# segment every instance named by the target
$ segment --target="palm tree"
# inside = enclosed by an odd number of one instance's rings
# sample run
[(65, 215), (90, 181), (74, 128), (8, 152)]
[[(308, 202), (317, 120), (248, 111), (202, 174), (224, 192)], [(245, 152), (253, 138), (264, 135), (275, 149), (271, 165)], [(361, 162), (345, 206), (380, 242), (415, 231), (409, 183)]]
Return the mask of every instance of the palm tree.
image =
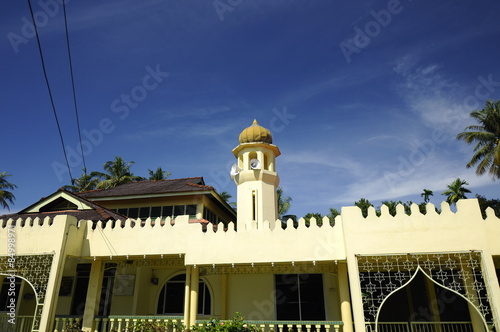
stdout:
[(354, 201), (354, 205), (361, 209), (362, 214), (364, 218), (366, 218), (368, 214), (368, 208), (374, 205), (368, 200), (364, 198), (361, 198), (361, 199), (355, 202)]
[(220, 193), (219, 192), (219, 196), (227, 203), (233, 208), (236, 209), (237, 207), (237, 206), (236, 202), (229, 202), (229, 201), (232, 197), (232, 195), (225, 191), (224, 191)]
[(4, 189), (8, 189), (12, 190), (16, 188), (17, 188), (17, 186), (11, 183), (6, 180), (6, 177), (11, 176), (5, 172), (1, 172), (0, 175), (0, 206), (1, 206), (6, 209), (10, 210), (9, 202), (11, 204), (13, 204), (15, 197), (10, 191)]
[(334, 222), (335, 218), (339, 215), (341, 215), (341, 212), (339, 211), (335, 208), (330, 208), (330, 213), (328, 215), (329, 219), (330, 217), (331, 223)]
[(423, 197), (425, 203), (428, 203), (430, 200), (429, 196), (433, 196), (433, 191), (428, 189), (423, 189), (423, 192), (419, 195), (422, 197)]
[(403, 205), (402, 201), (396, 201), (390, 200), (392, 201), (381, 201), (382, 205), (386, 205), (388, 207), (389, 213), (391, 216), (395, 216), (397, 213), (397, 205), (401, 204), (402, 205)]
[(318, 226), (322, 226), (323, 222), (322, 217), (320, 213), (308, 213), (304, 216), (305, 224), (308, 228), (310, 225), (310, 219), (314, 217)]
[(130, 170), (131, 165), (135, 163), (133, 161), (126, 163), (122, 157), (116, 156), (114, 161), (107, 161), (104, 165), (104, 169), (107, 173), (98, 172), (99, 176), (104, 179), (96, 185), (98, 189), (104, 189), (116, 187), (123, 184), (135, 181), (141, 181), (145, 179), (143, 177), (135, 176)]
[(161, 167), (158, 167), (155, 172), (149, 169), (148, 168), (149, 174), (149, 180), (152, 181), (165, 180), (172, 174), (169, 172), (164, 171)]
[(500, 178), (500, 100), (496, 102), (489, 100), (482, 110), (476, 110), (470, 113), (470, 116), (478, 122), (478, 125), (473, 125), (466, 127), (464, 132), (458, 134), (456, 138), (460, 140), (464, 140), (468, 145), (473, 142), (477, 142), (474, 148), (475, 153), (470, 161), (466, 166), (469, 168), (477, 164), (476, 174), (482, 175), (487, 171), (491, 174), (493, 178)]
[(456, 203), (459, 199), (463, 199), (468, 198), (464, 195), (467, 193), (471, 193), (471, 191), (463, 186), (468, 185), (469, 185), (467, 181), (458, 178), (446, 187), (449, 188), (441, 194), (447, 196), (446, 201), (450, 204), (456, 204)]
[(283, 219), (282, 218), (288, 211), (291, 205), (292, 198), (288, 196), (284, 196), (282, 187), (278, 187), (276, 190), (277, 197), (278, 213), (279, 219)]
[(83, 169), (83, 173), (80, 178), (72, 179), (71, 181), (71, 185), (64, 186), (65, 189), (74, 192), (80, 192), (87, 191), (95, 189), (100, 181), (99, 177), (100, 173), (95, 171), (88, 174), (85, 166)]
[(224, 191), (220, 193), (219, 192), (219, 196), (227, 203), (230, 201), (228, 200), (232, 198), (232, 195), (225, 191)]

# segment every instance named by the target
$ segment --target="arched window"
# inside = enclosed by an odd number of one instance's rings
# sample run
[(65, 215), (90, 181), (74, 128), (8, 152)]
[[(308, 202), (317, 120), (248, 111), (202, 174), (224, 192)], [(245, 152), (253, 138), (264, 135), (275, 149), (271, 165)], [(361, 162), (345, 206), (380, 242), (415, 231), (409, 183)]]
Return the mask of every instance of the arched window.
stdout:
[[(184, 315), (184, 304), (185, 292), (186, 274), (180, 274), (167, 281), (161, 290), (158, 302), (157, 312), (158, 314), (179, 315)], [(211, 303), (211, 298), (209, 290), (204, 281), (200, 278), (199, 282), (198, 301), (198, 315), (210, 315)]]

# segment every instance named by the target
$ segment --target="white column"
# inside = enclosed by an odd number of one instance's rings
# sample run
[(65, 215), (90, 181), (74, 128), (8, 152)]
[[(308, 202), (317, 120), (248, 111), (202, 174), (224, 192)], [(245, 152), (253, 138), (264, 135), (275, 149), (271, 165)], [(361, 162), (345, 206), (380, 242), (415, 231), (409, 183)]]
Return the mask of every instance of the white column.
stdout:
[[(431, 312), (432, 317), (433, 315), (433, 321), (436, 322), (440, 322), (439, 302), (438, 302), (434, 285), (433, 281), (427, 277), (425, 277), (425, 281), (426, 289), (429, 301)], [(408, 287), (404, 287), (408, 289), (410, 288)], [(412, 308), (410, 310), (413, 312)]]
[(354, 319), (354, 323), (356, 331), (365, 331), (365, 320), (363, 308), (363, 302), (360, 283), (359, 279), (359, 275), (357, 263), (357, 259), (355, 255), (347, 255), (347, 269), (349, 280), (351, 300)]
[(189, 326), (191, 326), (195, 324), (197, 319), (198, 303), (198, 299), (199, 279), (199, 267), (194, 266), (192, 269), (191, 278), (190, 301), (190, 311), (189, 316), (190, 322)]
[(227, 319), (227, 293), (228, 275), (226, 274), (222, 274), (221, 279), (221, 319), (223, 320)]
[(82, 327), (82, 331), (87, 332), (93, 331), (93, 326), (94, 316), (98, 313), (102, 284), (104, 269), (103, 270), (104, 265), (102, 260), (96, 260), (92, 262), (92, 263), (85, 305)]
[(192, 267), (187, 265), (186, 270), (186, 276), (185, 289), (184, 310), (184, 325), (186, 326), (186, 330), (190, 328), (190, 299), (191, 279), (191, 273)]
[(347, 265), (344, 263), (338, 263), (338, 283), (341, 317), (343, 324), (343, 332), (353, 332), (353, 326), (351, 306), (351, 302), (350, 298), (349, 289), (347, 269)]

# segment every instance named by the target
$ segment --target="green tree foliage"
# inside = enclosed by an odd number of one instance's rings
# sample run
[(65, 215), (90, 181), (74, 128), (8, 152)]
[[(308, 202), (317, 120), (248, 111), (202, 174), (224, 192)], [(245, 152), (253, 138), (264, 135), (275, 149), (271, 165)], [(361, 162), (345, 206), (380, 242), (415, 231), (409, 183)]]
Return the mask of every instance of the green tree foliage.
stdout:
[(364, 218), (366, 218), (368, 214), (368, 208), (374, 205), (368, 200), (364, 198), (361, 198), (361, 199), (355, 202), (354, 201), (354, 205), (361, 209), (362, 214)]
[(423, 192), (419, 195), (424, 198), (424, 203), (428, 203), (430, 200), (430, 196), (433, 196), (433, 191), (428, 189), (423, 189)]
[(335, 225), (335, 218), (340, 215), (342, 213), (335, 208), (331, 208), (329, 209), (330, 213), (327, 215), (330, 220), (330, 225), (333, 226)]
[(145, 179), (142, 177), (136, 176), (130, 171), (130, 167), (135, 163), (132, 161), (127, 163), (122, 157), (116, 156), (114, 161), (107, 161), (104, 165), (104, 169), (106, 173), (98, 173), (103, 180), (97, 184), (97, 189), (104, 189), (116, 187), (123, 184), (135, 181), (142, 181)]
[(466, 166), (469, 168), (477, 165), (476, 174), (481, 175), (487, 172), (494, 178), (500, 179), (500, 101), (492, 101), (490, 99), (482, 110), (475, 110), (469, 114), (477, 123), (477, 125), (472, 125), (465, 128), (466, 131), (459, 133), (456, 138), (464, 141), (468, 144), (477, 143), (474, 147), (474, 154), (469, 162)]
[(225, 191), (224, 191), (220, 193), (219, 192), (219, 196), (227, 203), (230, 201), (228, 200), (232, 198), (232, 195)]
[(308, 228), (310, 225), (311, 218), (313, 218), (313, 216), (316, 220), (316, 224), (321, 227), (323, 223), (321, 214), (319, 213), (308, 213), (304, 216), (305, 224)]
[(471, 193), (471, 191), (464, 186), (468, 185), (468, 182), (459, 178), (458, 178), (446, 187), (449, 188), (441, 194), (447, 196), (446, 201), (450, 204), (455, 204), (458, 200), (467, 198), (465, 194), (467, 193)]
[[(414, 204), (412, 201), (406, 201), (408, 202), (404, 203), (401, 201), (394, 201), (390, 200), (392, 201), (383, 201), (382, 204), (387, 206), (389, 210), (389, 214), (393, 216), (397, 215), (397, 207), (400, 203), (404, 208), (404, 213), (408, 215), (411, 215), (411, 205)], [(424, 202), (418, 205), (419, 209), (422, 214), (426, 214), (426, 203)], [(376, 214), (380, 215), (380, 209), (378, 209)]]
[(284, 196), (284, 193), (282, 187), (278, 187), (276, 190), (277, 198), (278, 215), (280, 220), (282, 220), (282, 218), (288, 211), (290, 209), (292, 198), (288, 196)]
[(500, 199), (487, 199), (486, 197), (476, 194), (476, 196), (475, 196), (478, 200), (483, 218), (486, 218), (486, 208), (491, 207), (495, 213), (496, 216), (500, 218)]
[(219, 196), (227, 203), (232, 207), (236, 209), (236, 202), (229, 202), (229, 201), (232, 197), (232, 195), (225, 191), (224, 191), (220, 193), (219, 192)]
[(399, 204), (404, 204), (400, 201), (383, 201), (382, 204), (387, 206), (389, 210), (389, 214), (393, 216), (397, 215), (396, 214), (396, 206)]
[(12, 176), (6, 172), (1, 172), (0, 175), (0, 206), (1, 206), (6, 209), (10, 210), (10, 205), (8, 204), (13, 204), (15, 199), (15, 195), (9, 190), (13, 190), (18, 187), (17, 186), (9, 182), (6, 178)]
[(97, 172), (92, 172), (88, 175), (86, 168), (83, 168), (83, 172), (79, 178), (73, 179), (71, 181), (71, 185), (64, 186), (65, 189), (74, 192), (81, 192), (96, 189), (97, 185), (100, 181), (99, 174), (101, 173)]
[(160, 167), (158, 167), (155, 172), (149, 169), (148, 170), (149, 176), (149, 180), (152, 181), (156, 181), (165, 180), (172, 174), (169, 172), (165, 171)]

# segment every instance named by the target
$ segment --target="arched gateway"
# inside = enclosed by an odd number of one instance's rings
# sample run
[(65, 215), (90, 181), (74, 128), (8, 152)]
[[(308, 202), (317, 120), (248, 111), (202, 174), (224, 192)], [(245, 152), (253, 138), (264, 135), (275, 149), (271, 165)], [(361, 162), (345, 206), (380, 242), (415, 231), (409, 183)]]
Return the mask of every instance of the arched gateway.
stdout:
[[(462, 298), (468, 303), (472, 324), (476, 330), (481, 326), (487, 331), (494, 328), (490, 305), (489, 286), (485, 281), (483, 274), (481, 252), (471, 252), (407, 254), (397, 255), (358, 256), (358, 265), (361, 289), (363, 297), (363, 307), (366, 326), (382, 332), (383, 328), (379, 324), (384, 304), (397, 292), (406, 287), (421, 274), (431, 282), (453, 293)], [(414, 312), (410, 313), (404, 322), (408, 322), (408, 330), (418, 315), (417, 309), (413, 308)], [(426, 293), (426, 288), (422, 287), (421, 291)]]
[(30, 285), (34, 292), (34, 299), (36, 302), (32, 326), (31, 331), (38, 331), (40, 326), (40, 321), (45, 301), (48, 281), (54, 254), (50, 253), (51, 254), (29, 255), (15, 255), (15, 262), (9, 261), (9, 256), (0, 256), (0, 275), (6, 278), (10, 277), (14, 277), (22, 279)]

